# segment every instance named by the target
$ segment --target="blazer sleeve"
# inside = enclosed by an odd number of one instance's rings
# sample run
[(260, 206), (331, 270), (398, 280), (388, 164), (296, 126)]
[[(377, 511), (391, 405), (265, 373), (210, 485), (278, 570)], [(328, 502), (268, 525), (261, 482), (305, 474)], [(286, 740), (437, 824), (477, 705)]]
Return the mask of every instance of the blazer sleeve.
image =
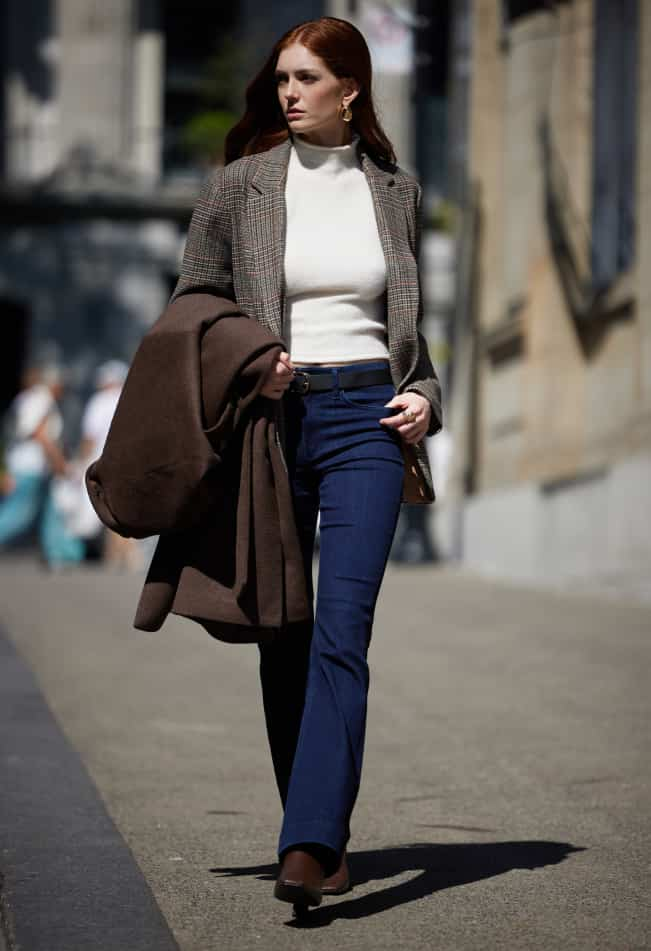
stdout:
[(422, 197), (422, 187), (417, 183), (416, 188), (414, 216), (415, 224), (415, 255), (418, 267), (419, 297), (417, 324), (418, 358), (413, 380), (405, 388), (405, 392), (415, 392), (423, 396), (430, 402), (432, 409), (427, 435), (432, 436), (441, 430), (442, 424), (441, 389), (437, 375), (432, 364), (427, 343), (420, 329), (423, 318), (423, 299), (420, 272), (420, 253), (422, 226), (421, 201)]
[(209, 293), (235, 301), (232, 268), (232, 211), (230, 199), (225, 183), (224, 168), (215, 171), (203, 185), (194, 209), (189, 228), (179, 279), (170, 300), (170, 304), (183, 294), (198, 292)]

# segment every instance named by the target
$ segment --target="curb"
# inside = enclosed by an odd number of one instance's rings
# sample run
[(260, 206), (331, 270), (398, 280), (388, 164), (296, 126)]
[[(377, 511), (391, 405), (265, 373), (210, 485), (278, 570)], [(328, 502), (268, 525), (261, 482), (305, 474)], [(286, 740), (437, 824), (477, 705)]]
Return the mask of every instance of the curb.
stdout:
[(132, 853), (110, 816), (81, 760), (60, 729), (31, 672), (0, 625), (0, 788), (3, 792), (0, 801), (0, 951), (4, 951), (2, 932), (11, 951), (156, 951), (178, 951), (177, 944)]

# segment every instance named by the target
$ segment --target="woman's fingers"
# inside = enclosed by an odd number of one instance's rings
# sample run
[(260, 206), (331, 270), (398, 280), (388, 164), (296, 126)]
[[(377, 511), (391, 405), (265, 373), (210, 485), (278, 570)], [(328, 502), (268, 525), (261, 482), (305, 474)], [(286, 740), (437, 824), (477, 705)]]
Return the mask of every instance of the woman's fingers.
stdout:
[(386, 408), (396, 408), (400, 411), (379, 421), (387, 426), (402, 432), (406, 427), (411, 426), (421, 418), (421, 414), (415, 411), (410, 411), (407, 406), (400, 406), (400, 404), (394, 404), (394, 407), (389, 403)]
[(271, 367), (266, 381), (260, 392), (262, 395), (272, 399), (279, 399), (283, 396), (290, 384), (294, 376), (294, 369), (291, 363), (289, 356), (286, 352), (281, 352), (277, 360)]
[(280, 399), (286, 391), (286, 387), (271, 386), (267, 384), (260, 391), (260, 395), (269, 398), (276, 400)]
[(407, 397), (403, 395), (396, 397), (387, 404), (387, 408), (395, 408), (400, 411), (379, 421), (383, 424), (397, 431), (401, 438), (408, 443), (417, 443), (426, 435), (429, 424), (429, 406), (424, 399), (418, 395), (410, 395)]
[(294, 374), (294, 369), (289, 359), (289, 355), (285, 353), (281, 353), (279, 357), (278, 361), (275, 365), (275, 373), (277, 380), (282, 381), (288, 385)]
[(410, 443), (419, 441), (425, 434), (427, 430), (427, 423), (421, 418), (416, 417), (415, 419), (403, 422), (396, 427), (399, 434), (404, 441)]
[(398, 428), (398, 432), (405, 442), (410, 443), (414, 443), (418, 442), (426, 435), (427, 429), (427, 424), (417, 420), (416, 422), (404, 425)]

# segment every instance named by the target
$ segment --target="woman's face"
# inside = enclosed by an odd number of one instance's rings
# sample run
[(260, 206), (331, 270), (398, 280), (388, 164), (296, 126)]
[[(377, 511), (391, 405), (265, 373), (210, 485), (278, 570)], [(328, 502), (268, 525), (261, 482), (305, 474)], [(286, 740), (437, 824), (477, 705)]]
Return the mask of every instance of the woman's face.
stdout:
[(342, 136), (345, 126), (340, 114), (342, 103), (349, 105), (357, 95), (358, 87), (353, 78), (340, 79), (331, 72), (323, 61), (298, 42), (281, 51), (277, 63), (275, 73), (279, 102), (291, 131), (310, 139), (321, 141)]

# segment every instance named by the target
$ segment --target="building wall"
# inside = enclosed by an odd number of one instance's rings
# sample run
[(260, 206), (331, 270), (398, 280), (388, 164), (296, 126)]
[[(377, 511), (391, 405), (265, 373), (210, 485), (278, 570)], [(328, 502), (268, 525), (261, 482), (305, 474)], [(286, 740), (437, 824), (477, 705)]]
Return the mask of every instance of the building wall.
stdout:
[(36, 0), (31, 4), (29, 17), (24, 16), (25, 4), (20, 0), (6, 0), (1, 12), (4, 21), (0, 25), (0, 65), (2, 72), (3, 122), (2, 171), (10, 180), (39, 178), (53, 170), (58, 158), (56, 131), (58, 116), (56, 101), (56, 52), (54, 19), (51, 0)]
[(635, 343), (639, 357), (635, 380), (636, 395), (639, 400), (640, 413), (636, 422), (634, 437), (636, 441), (649, 443), (651, 439), (651, 266), (651, 178), (651, 10), (648, 3), (641, 3), (642, 11), (640, 35), (639, 98), (639, 139), (637, 243), (639, 265), (636, 272), (636, 284), (638, 308), (637, 336)]
[(354, 23), (363, 34), (369, 46), (373, 71), (373, 95), (377, 113), (381, 123), (394, 147), (400, 166), (414, 170), (413, 112), (411, 105), (413, 74), (413, 30), (409, 25), (415, 6), (414, 0), (404, 0), (400, 5), (388, 4), (383, 7), (376, 3), (360, 0), (354, 4), (347, 0), (329, 0), (325, 5), (325, 15), (340, 17)]
[[(574, 318), (552, 249), (546, 199), (550, 168), (561, 169), (569, 218), (574, 224), (578, 264), (588, 268), (592, 192), (593, 50), (594, 9), (592, 0), (578, 0), (519, 19), (503, 34), (499, 0), (476, 0), (473, 39), (470, 175), (480, 186), (479, 278), (477, 304), (476, 418), (477, 422), (475, 493), (465, 504), (464, 557), (469, 564), (498, 574), (555, 577), (612, 571), (628, 563), (625, 539), (618, 536), (617, 525), (632, 526), (650, 500), (644, 488), (651, 476), (651, 275), (642, 263), (651, 260), (651, 131), (645, 117), (651, 116), (651, 5), (640, 2), (636, 262), (614, 290), (620, 300), (633, 299), (628, 312), (613, 312), (587, 331)], [(651, 542), (632, 532), (629, 551), (651, 563)], [(548, 161), (541, 134), (546, 122), (560, 163)]]
[(130, 362), (141, 338), (166, 305), (180, 256), (181, 240), (178, 227), (163, 220), (148, 220), (134, 223), (91, 219), (84, 222), (59, 223), (37, 228), (29, 226), (0, 230), (0, 296), (24, 307), (28, 335), (25, 365), (54, 363), (64, 367), (67, 387), (64, 403), (67, 440), (74, 444), (84, 399), (91, 388), (96, 366), (108, 359), (119, 358)]
[(156, 26), (156, 17), (141, 17), (144, 0), (35, 0), (30, 17), (24, 16), (25, 5), (17, 0), (7, 0), (6, 15), (4, 88), (6, 117), (5, 160), (6, 178), (21, 183), (42, 179), (84, 149), (87, 160), (110, 164), (117, 170), (155, 183), (160, 171), (160, 133), (162, 122), (162, 93), (163, 38)]
[[(141, 199), (159, 181), (162, 114), (162, 54), (164, 37), (157, 28), (159, 8), (153, 0), (36, 0), (26, 17), (24, 3), (6, 0), (2, 63), (5, 104), (3, 119), (3, 190), (24, 196), (24, 222), (14, 210), (0, 228), (0, 295), (15, 317), (14, 351), (5, 361), (31, 363), (56, 362), (64, 367), (68, 386), (64, 406), (68, 438), (74, 440), (81, 407), (98, 364), (113, 356), (130, 360), (141, 337), (165, 306), (179, 261), (181, 244), (179, 224), (153, 212), (150, 217), (114, 214), (110, 201), (118, 194), (123, 206)], [(99, 199), (103, 202), (102, 214), (76, 213)], [(71, 213), (66, 221), (59, 205), (69, 200)], [(15, 366), (12, 378), (17, 384), (20, 374)]]

